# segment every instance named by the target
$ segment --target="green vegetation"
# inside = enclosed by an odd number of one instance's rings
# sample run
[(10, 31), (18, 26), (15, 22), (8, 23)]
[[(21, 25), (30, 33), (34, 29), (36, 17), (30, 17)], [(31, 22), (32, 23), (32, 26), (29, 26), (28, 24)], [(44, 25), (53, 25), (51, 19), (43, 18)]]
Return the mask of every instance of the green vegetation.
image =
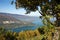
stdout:
[[(51, 27), (49, 28), (45, 26), (42, 27), (34, 30), (28, 30), (19, 32), (19, 33), (8, 31), (3, 28), (0, 28), (0, 40), (52, 40), (52, 38), (54, 34), (55, 28), (54, 30), (54, 26), (53, 28)], [(53, 35), (51, 34), (53, 33)]]

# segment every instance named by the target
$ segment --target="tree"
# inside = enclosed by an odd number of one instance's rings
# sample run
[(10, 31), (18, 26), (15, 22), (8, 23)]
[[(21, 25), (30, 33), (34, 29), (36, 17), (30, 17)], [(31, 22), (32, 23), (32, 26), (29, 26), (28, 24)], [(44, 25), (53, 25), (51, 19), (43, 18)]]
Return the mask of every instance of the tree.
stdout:
[[(44, 16), (48, 15), (47, 16), (53, 15), (51, 16), (56, 17), (56, 25), (59, 26), (60, 26), (60, 0), (16, 0), (15, 5), (16, 5), (16, 9), (20, 8), (24, 8), (26, 10), (26, 14), (31, 13), (29, 12), (35, 11), (33, 12), (37, 11), (44, 17), (46, 17), (44, 18), (47, 19), (48, 22), (52, 24), (48, 19), (47, 17)], [(13, 0), (12, 3), (13, 5)], [(40, 11), (39, 9), (40, 7)]]

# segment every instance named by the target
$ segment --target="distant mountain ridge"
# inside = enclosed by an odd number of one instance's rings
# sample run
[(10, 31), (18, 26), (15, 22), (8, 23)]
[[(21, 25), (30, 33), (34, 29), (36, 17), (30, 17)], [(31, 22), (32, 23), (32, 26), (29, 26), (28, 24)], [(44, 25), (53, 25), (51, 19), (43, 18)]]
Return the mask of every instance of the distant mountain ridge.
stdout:
[(9, 20), (14, 21), (15, 21), (18, 20), (13, 17), (7, 15), (1, 14), (0, 15), (0, 21), (11, 21)]
[(8, 16), (11, 16), (19, 20), (26, 21), (32, 21), (36, 20), (36, 18), (40, 19), (37, 17), (35, 17), (31, 16), (33, 17), (29, 16), (21, 15), (16, 14), (4, 13), (0, 13), (1, 14)]
[[(3, 25), (3, 26), (7, 26), (8, 27), (9, 25), (13, 27), (15, 26), (19, 26), (20, 25), (20, 26), (23, 25), (23, 26), (35, 25), (32, 22), (28, 22), (28, 21), (22, 21), (22, 20), (20, 20), (21, 19), (21, 17), (24, 19), (24, 17), (26, 18), (27, 16), (23, 16), (23, 15), (17, 15), (18, 14), (0, 13), (0, 26), (2, 26)], [(5, 25), (5, 24), (7, 24)], [(20, 19), (19, 19), (20, 18)], [(4, 24), (4, 25), (3, 24)]]

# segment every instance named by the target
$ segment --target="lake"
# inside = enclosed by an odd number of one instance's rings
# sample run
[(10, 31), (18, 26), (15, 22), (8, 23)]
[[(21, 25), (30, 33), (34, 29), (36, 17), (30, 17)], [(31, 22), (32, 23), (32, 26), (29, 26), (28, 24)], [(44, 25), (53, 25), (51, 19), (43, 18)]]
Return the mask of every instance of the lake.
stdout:
[(29, 30), (33, 30), (39, 27), (43, 26), (42, 20), (38, 21), (40, 20), (36, 20), (36, 21), (31, 22), (36, 25), (32, 26), (25, 26), (14, 28), (7, 29), (10, 30), (13, 32), (17, 32)]

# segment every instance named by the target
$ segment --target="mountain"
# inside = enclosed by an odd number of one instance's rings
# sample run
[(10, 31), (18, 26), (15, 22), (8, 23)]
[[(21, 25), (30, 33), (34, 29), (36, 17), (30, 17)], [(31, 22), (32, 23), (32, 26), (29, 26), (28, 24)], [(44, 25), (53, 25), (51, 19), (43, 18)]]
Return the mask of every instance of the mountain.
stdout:
[(0, 14), (8, 16), (11, 16), (19, 20), (26, 21), (30, 22), (29, 21), (31, 22), (35, 20), (37, 19), (35, 18), (39, 19), (40, 18), (36, 17), (31, 16), (33, 17), (29, 16), (21, 15), (16, 14), (4, 13), (0, 13)]
[[(24, 26), (30, 26), (35, 25), (31, 22), (26, 20), (26, 19), (30, 18), (30, 17), (22, 15), (13, 14), (5, 13), (0, 13), (0, 26), (10, 27), (14, 27), (17, 26), (15, 27)], [(25, 19), (26, 21), (23, 20)]]

